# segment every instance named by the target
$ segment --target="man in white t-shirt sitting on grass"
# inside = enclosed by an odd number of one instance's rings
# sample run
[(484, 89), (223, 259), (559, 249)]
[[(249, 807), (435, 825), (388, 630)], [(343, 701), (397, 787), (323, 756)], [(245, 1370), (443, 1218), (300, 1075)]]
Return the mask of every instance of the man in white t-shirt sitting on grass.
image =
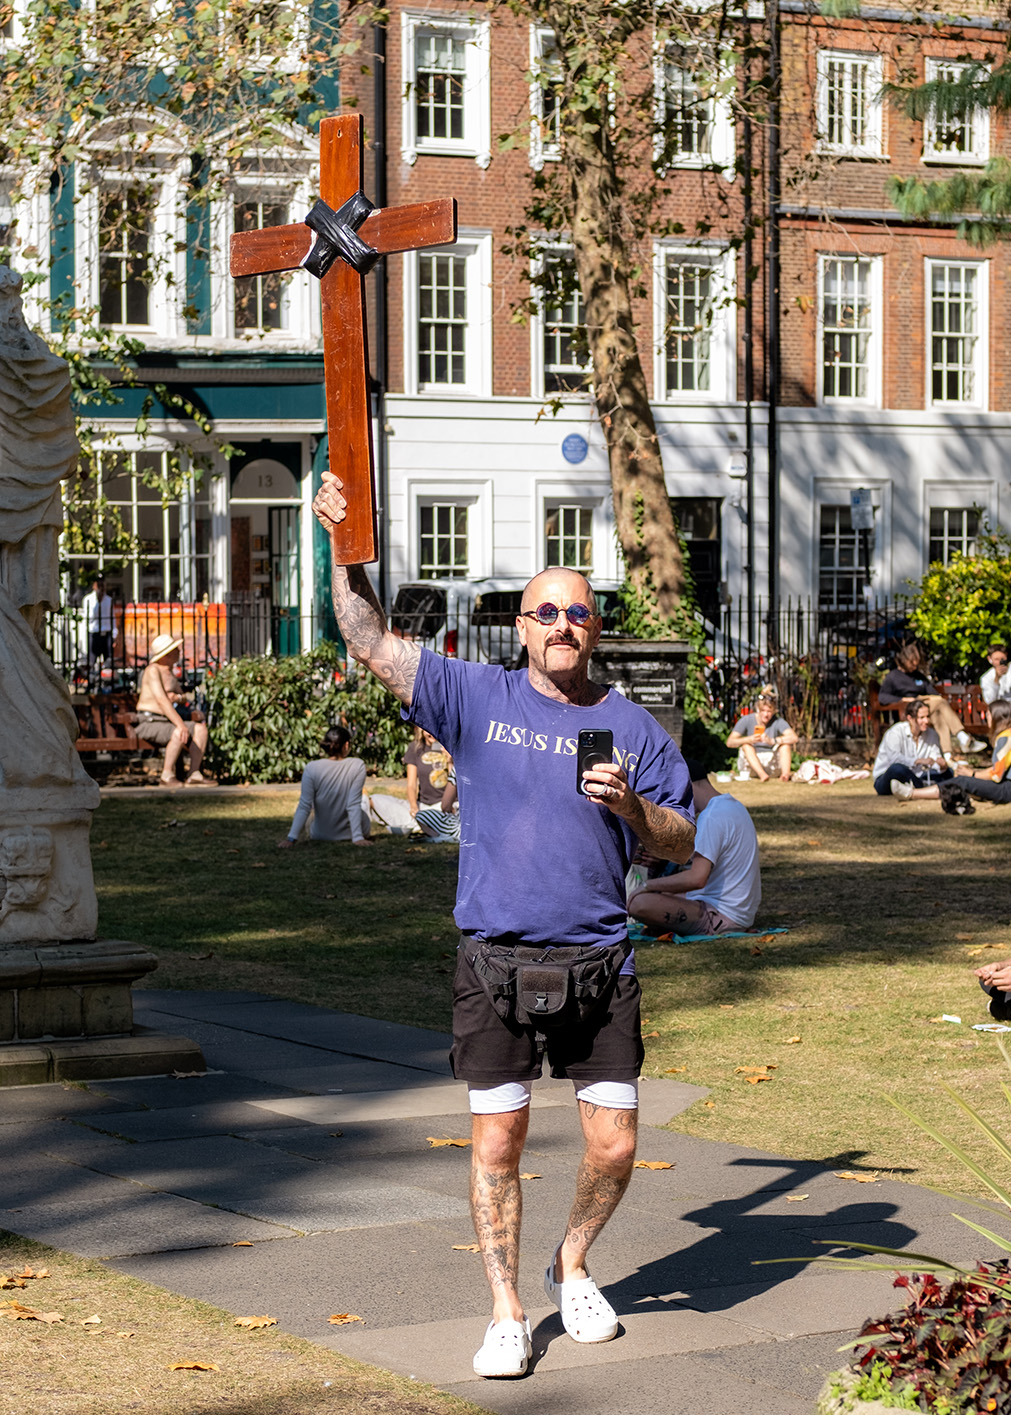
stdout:
[(773, 687), (765, 687), (759, 696), (753, 712), (743, 715), (734, 725), (727, 739), (727, 746), (738, 751), (737, 769), (741, 779), (751, 776), (763, 781), (774, 779), (789, 781), (791, 777), (792, 748), (798, 741), (797, 734), (777, 712), (777, 693)]
[(650, 880), (632, 893), (628, 902), (628, 913), (656, 934), (709, 935), (740, 931), (751, 927), (761, 901), (761, 888), (758, 837), (746, 807), (730, 795), (718, 792), (710, 783), (707, 772), (698, 762), (685, 758), (691, 779), (696, 816), (696, 836), (694, 853), (690, 863), (677, 873)]

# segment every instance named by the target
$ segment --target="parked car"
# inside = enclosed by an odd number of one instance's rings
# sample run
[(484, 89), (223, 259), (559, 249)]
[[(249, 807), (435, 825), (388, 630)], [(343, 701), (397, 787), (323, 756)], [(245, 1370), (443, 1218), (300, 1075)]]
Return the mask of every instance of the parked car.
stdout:
[[(521, 661), (522, 651), (515, 625), (524, 586), (516, 581), (491, 578), (473, 581), (446, 578), (406, 583), (398, 588), (390, 617), (391, 629), (399, 636), (423, 642), (430, 648), (451, 657), (515, 666)], [(614, 631), (620, 607), (616, 582), (595, 588), (605, 632)]]

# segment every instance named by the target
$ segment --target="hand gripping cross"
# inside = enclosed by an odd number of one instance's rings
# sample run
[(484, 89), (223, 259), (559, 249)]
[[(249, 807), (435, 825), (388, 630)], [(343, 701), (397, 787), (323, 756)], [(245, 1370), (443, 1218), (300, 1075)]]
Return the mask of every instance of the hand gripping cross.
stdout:
[(330, 469), (340, 477), (347, 506), (346, 519), (331, 532), (335, 560), (340, 564), (361, 564), (377, 560), (376, 516), (364, 276), (382, 255), (455, 242), (457, 231), (456, 201), (447, 199), (376, 210), (363, 194), (362, 115), (344, 114), (322, 120), (320, 127), (320, 199), (301, 223), (234, 234), (231, 239), (231, 276), (246, 277), (304, 268), (320, 280), (329, 460)]

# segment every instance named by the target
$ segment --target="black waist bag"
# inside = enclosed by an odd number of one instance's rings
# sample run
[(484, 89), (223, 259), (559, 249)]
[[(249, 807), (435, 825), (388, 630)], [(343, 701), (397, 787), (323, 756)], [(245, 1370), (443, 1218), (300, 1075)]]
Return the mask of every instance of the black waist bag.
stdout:
[(495, 1010), (503, 1020), (541, 1027), (588, 1021), (610, 994), (630, 950), (627, 942), (599, 947), (539, 947), (500, 944), (468, 938), (466, 944), (472, 966)]

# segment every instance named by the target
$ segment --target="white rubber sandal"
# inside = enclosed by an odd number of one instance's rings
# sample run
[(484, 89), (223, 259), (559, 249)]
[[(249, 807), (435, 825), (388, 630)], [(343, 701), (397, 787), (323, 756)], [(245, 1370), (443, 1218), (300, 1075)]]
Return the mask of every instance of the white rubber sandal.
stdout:
[(546, 1295), (558, 1307), (565, 1331), (575, 1341), (588, 1344), (609, 1341), (616, 1335), (618, 1326), (617, 1315), (610, 1303), (604, 1298), (592, 1277), (557, 1282), (554, 1275), (560, 1245), (546, 1269), (544, 1284)]
[(531, 1331), (529, 1321), (525, 1318), (522, 1322), (511, 1320), (490, 1323), (486, 1331), (484, 1340), (473, 1361), (473, 1369), (478, 1376), (491, 1379), (521, 1377), (526, 1373), (529, 1359), (532, 1353)]

